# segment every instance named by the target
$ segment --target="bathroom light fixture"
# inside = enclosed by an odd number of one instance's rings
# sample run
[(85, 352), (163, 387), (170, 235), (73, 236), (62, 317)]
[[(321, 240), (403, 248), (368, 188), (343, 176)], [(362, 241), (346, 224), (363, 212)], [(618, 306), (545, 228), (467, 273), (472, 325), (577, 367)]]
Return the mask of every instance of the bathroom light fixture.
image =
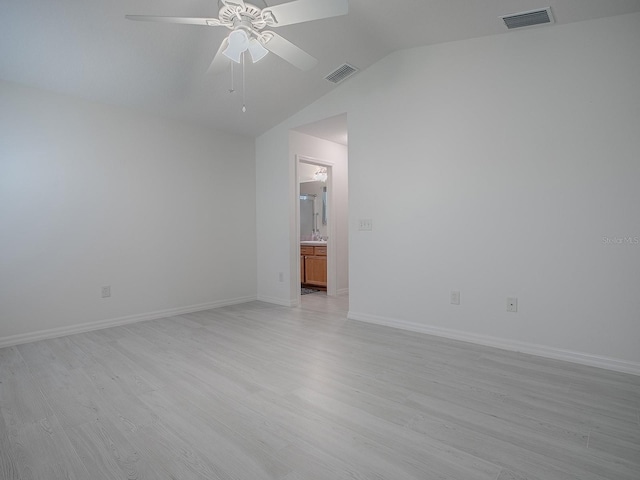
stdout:
[(321, 167), (315, 172), (314, 177), (313, 177), (315, 181), (326, 182), (328, 175), (326, 167)]

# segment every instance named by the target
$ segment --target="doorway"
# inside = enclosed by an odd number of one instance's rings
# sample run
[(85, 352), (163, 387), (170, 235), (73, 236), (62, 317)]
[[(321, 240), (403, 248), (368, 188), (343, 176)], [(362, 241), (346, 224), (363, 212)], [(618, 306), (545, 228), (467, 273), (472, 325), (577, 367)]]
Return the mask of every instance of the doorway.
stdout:
[[(291, 291), (292, 305), (300, 305), (301, 297), (301, 281), (304, 277), (304, 265), (301, 261), (301, 253), (300, 194), (301, 177), (306, 173), (307, 181), (312, 181), (315, 174), (321, 168), (326, 169), (325, 191), (319, 188), (314, 191), (302, 193), (316, 194), (316, 204), (315, 217), (317, 222), (311, 221), (312, 231), (316, 229), (316, 238), (320, 237), (320, 242), (326, 238), (326, 269), (327, 281), (326, 290), (328, 296), (345, 296), (349, 293), (348, 256), (349, 230), (348, 207), (348, 157), (347, 134), (347, 113), (339, 115), (295, 128), (290, 131), (290, 150), (292, 181), (290, 237), (292, 247), (290, 251)], [(313, 250), (313, 254), (322, 253), (322, 244), (313, 247), (319, 247), (319, 251)]]

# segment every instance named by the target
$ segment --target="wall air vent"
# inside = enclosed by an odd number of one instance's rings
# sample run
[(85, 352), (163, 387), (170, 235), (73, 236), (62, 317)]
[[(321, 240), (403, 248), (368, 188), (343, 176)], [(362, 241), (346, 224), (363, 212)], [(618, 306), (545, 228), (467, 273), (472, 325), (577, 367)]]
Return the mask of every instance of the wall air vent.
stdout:
[(349, 77), (358, 72), (357, 68), (351, 65), (345, 63), (339, 67), (331, 73), (326, 76), (325, 79), (333, 83), (337, 84), (345, 80)]
[(508, 29), (513, 29), (537, 25), (554, 23), (554, 19), (550, 7), (529, 11), (498, 17), (501, 18)]

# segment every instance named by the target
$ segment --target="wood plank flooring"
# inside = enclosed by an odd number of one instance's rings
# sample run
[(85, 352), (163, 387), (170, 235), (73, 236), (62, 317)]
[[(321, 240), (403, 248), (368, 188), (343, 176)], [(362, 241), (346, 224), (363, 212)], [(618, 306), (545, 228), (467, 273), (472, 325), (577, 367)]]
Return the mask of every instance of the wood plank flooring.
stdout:
[(256, 302), (0, 349), (0, 480), (109, 480), (163, 479), (249, 480), (412, 480), (640, 480), (640, 377), (346, 320), (348, 297), (331, 298), (322, 293), (302, 296), (303, 307), (292, 309)]

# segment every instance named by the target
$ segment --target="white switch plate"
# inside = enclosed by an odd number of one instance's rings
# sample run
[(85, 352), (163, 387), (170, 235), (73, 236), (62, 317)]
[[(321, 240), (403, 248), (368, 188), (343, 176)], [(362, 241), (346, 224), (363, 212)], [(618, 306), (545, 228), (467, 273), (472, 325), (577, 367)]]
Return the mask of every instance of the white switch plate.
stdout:
[(372, 229), (372, 219), (359, 219), (359, 221), (358, 230), (363, 231), (371, 231)]
[(507, 298), (507, 312), (517, 312), (518, 310), (518, 299), (514, 297), (509, 297), (511, 298)]
[(109, 286), (103, 286), (101, 289), (101, 297), (104, 298), (109, 298), (111, 295), (111, 287)]
[(460, 292), (458, 291), (451, 291), (450, 302), (451, 304), (458, 305), (460, 304)]

